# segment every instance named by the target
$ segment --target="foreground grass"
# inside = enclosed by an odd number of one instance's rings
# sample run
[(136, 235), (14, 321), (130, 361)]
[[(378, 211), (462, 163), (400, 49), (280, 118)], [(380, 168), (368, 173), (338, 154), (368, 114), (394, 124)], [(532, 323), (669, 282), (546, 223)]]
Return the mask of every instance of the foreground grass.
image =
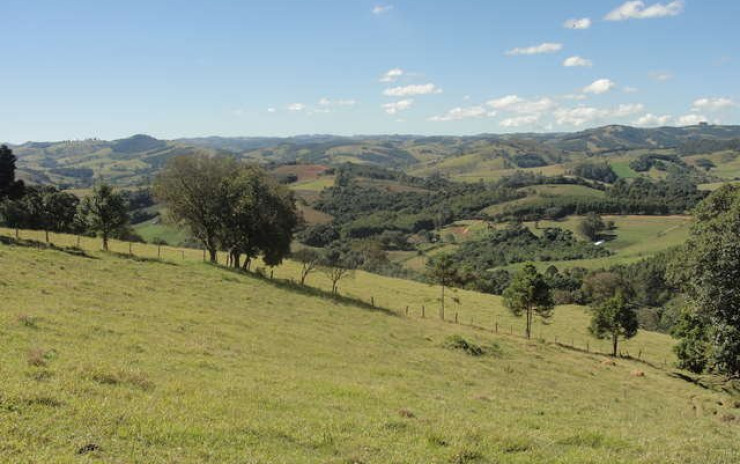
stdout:
[[(0, 462), (185, 462), (310, 463), (638, 462), (645, 463), (738, 462), (740, 445), (734, 398), (672, 377), (672, 372), (624, 360), (606, 365), (600, 356), (428, 319), (406, 318), (326, 298), (190, 260), (171, 263), (143, 261), (93, 253), (87, 257), (56, 251), (0, 244), (0, 341)], [(447, 347), (452, 334), (485, 348), (486, 354), (476, 357)], [(389, 298), (404, 294), (388, 281), (367, 281)], [(575, 327), (582, 319), (561, 321)], [(632, 375), (638, 368), (645, 376)]]

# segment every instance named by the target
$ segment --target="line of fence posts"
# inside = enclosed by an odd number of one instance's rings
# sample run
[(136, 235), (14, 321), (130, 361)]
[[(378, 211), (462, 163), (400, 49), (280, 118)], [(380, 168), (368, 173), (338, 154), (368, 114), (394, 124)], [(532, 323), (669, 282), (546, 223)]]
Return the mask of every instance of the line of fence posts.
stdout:
[[(128, 242), (128, 255), (134, 256), (133, 242)], [(640, 348), (637, 355), (637, 359), (642, 361), (645, 353), (644, 348)], [(162, 259), (162, 245), (157, 243), (157, 258)], [(16, 228), (14, 230), (15, 239), (20, 241), (21, 237), (20, 229)], [(496, 319), (493, 326), (494, 333), (499, 333), (499, 321)], [(75, 239), (76, 247), (81, 249), (81, 238), (78, 234)], [(426, 318), (426, 310), (425, 305), (421, 305), (421, 319)], [(572, 337), (569, 345), (562, 345), (576, 349), (575, 339)], [(585, 351), (591, 353), (590, 341), (585, 341)], [(459, 325), (459, 313), (455, 311), (454, 323)], [(206, 250), (202, 248), (202, 261), (207, 261)], [(374, 296), (370, 296), (370, 303), (372, 307), (376, 306)], [(185, 250), (180, 249), (181, 260), (185, 260)], [(667, 365), (667, 358), (663, 356), (662, 363), (664, 369)], [(444, 321), (444, 314), (441, 308), (439, 313), (440, 319)], [(407, 305), (404, 310), (405, 315), (409, 316), (409, 306)], [(513, 324), (510, 324), (509, 334), (513, 336)], [(561, 344), (557, 336), (554, 337), (554, 344)], [(539, 340), (546, 341), (542, 335), (542, 331), (540, 329)], [(470, 326), (474, 326), (474, 318), (470, 318)], [(271, 270), (270, 278), (274, 279), (274, 270)], [(630, 352), (626, 352), (628, 357)]]

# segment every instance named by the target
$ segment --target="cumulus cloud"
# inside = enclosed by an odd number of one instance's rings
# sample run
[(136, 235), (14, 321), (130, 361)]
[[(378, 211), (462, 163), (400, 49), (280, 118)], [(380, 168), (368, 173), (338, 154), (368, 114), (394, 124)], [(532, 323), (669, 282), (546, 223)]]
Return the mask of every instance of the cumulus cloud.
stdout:
[(449, 121), (454, 121), (475, 118), (480, 118), (488, 116), (495, 116), (495, 112), (491, 113), (487, 112), (486, 109), (481, 106), (474, 106), (465, 108), (461, 107), (457, 107), (450, 110), (445, 114), (429, 118), (430, 121), (440, 122)]
[(608, 92), (614, 88), (616, 84), (609, 79), (599, 79), (587, 86), (582, 89), (583, 93), (588, 93), (596, 95), (603, 94)]
[(287, 108), (289, 111), (298, 112), (302, 111), (306, 109), (305, 105), (301, 103), (293, 103), (289, 105), (288, 104)]
[(527, 116), (521, 116), (504, 119), (498, 124), (502, 127), (513, 128), (531, 125), (539, 121), (540, 117), (539, 115), (531, 115)]
[(378, 80), (381, 82), (387, 83), (391, 82), (395, 82), (397, 80), (405, 74), (404, 70), (399, 68), (395, 68), (390, 70), (383, 74), (383, 76)]
[(277, 111), (277, 109), (273, 107), (269, 107), (268, 109), (267, 107), (267, 112), (270, 113), (276, 113)]
[(543, 43), (538, 45), (527, 47), (520, 48), (516, 48), (506, 51), (505, 54), (510, 56), (525, 55), (531, 55), (551, 53), (559, 52), (563, 47), (563, 45), (559, 43)]
[(640, 104), (622, 104), (614, 108), (598, 108), (586, 106), (581, 106), (574, 108), (562, 108), (555, 111), (555, 117), (556, 121), (559, 125), (576, 126), (576, 127), (602, 120), (607, 120), (611, 118), (623, 118), (644, 111), (644, 105)]
[(558, 105), (555, 101), (549, 97), (545, 97), (537, 99), (525, 99), (515, 95), (509, 95), (496, 99), (491, 100), (485, 103), (494, 109), (521, 114), (529, 114), (540, 113), (554, 109)]
[(376, 15), (380, 15), (385, 14), (391, 11), (394, 7), (391, 5), (377, 5), (373, 7), (372, 12), (372, 13)]
[(593, 64), (591, 60), (586, 59), (579, 56), (571, 56), (563, 61), (563, 66), (568, 67), (591, 67)]
[(656, 81), (661, 82), (665, 82), (669, 80), (673, 79), (674, 75), (671, 73), (667, 71), (653, 71), (648, 74), (650, 78)]
[(707, 97), (705, 98), (700, 98), (694, 101), (692, 105), (692, 111), (718, 111), (728, 109), (737, 106), (737, 105), (732, 99), (724, 97)]
[(688, 114), (678, 118), (677, 125), (682, 126), (690, 126), (697, 125), (703, 122), (707, 122), (708, 119), (704, 116), (699, 114)]
[(402, 111), (404, 111), (412, 107), (413, 103), (413, 99), (404, 99), (398, 101), (385, 104), (382, 105), (382, 107), (387, 114), (394, 115)]
[(590, 28), (592, 22), (590, 18), (574, 18), (566, 21), (562, 26), (568, 29), (581, 30)]
[(649, 127), (665, 126), (669, 124), (672, 119), (671, 115), (662, 115), (658, 116), (651, 113), (647, 113), (640, 117), (636, 120), (631, 123), (636, 126)]
[(318, 104), (323, 107), (352, 107), (356, 105), (356, 100), (352, 99), (346, 99), (332, 100), (327, 98), (323, 98), (319, 100)]
[(684, 8), (684, 2), (680, 0), (673, 1), (665, 4), (657, 3), (648, 6), (640, 0), (628, 1), (607, 14), (604, 19), (608, 21), (622, 21), (632, 19), (645, 19), (667, 17), (672, 16), (676, 16), (682, 13)]
[(442, 90), (431, 83), (424, 84), (412, 85), (390, 88), (383, 91), (384, 96), (401, 97), (421, 95), (436, 94), (442, 93)]

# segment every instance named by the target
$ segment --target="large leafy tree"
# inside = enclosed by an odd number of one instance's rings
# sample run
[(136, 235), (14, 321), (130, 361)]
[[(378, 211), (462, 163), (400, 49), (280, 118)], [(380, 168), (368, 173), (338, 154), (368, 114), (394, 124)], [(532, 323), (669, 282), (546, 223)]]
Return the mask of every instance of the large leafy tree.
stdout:
[(237, 162), (233, 158), (220, 156), (212, 157), (205, 154), (196, 154), (188, 156), (180, 156), (172, 158), (158, 175), (154, 183), (154, 193), (156, 198), (165, 204), (169, 213), (173, 219), (186, 225), (190, 230), (194, 237), (198, 239), (209, 253), (211, 262), (217, 262), (218, 237), (223, 221), (225, 186), (224, 180), (235, 176), (237, 171)]
[(525, 332), (527, 339), (531, 338), (532, 324), (535, 314), (544, 319), (551, 317), (554, 307), (554, 302), (552, 297), (551, 290), (543, 275), (541, 275), (533, 265), (527, 264), (519, 271), (515, 275), (510, 285), (503, 293), (504, 303), (512, 312), (517, 318), (525, 313), (526, 319), (526, 328)]
[(260, 256), (267, 265), (277, 265), (289, 254), (293, 231), (299, 222), (292, 193), (259, 167), (252, 165), (241, 164), (234, 175), (223, 180), (223, 194), (220, 213), (221, 223), (217, 233), (218, 238), (223, 247), (229, 251), (234, 266), (238, 268), (241, 254), (245, 254), (247, 267), (253, 258)]
[(684, 317), (677, 333), (683, 339), (676, 349), (682, 363), (697, 370), (704, 367), (715, 372), (733, 376), (740, 375), (740, 275), (740, 186), (725, 185), (706, 198), (694, 211), (695, 219), (689, 237), (682, 251), (669, 268), (669, 276), (686, 294), (690, 307), (690, 313)]
[(4, 198), (9, 198), (13, 199), (21, 196), (23, 192), (23, 182), (15, 179), (16, 163), (17, 159), (10, 148), (3, 144), (0, 148), (0, 201)]
[(11, 227), (46, 231), (46, 241), (49, 242), (49, 232), (75, 232), (77, 211), (79, 200), (74, 194), (63, 192), (51, 186), (26, 187), (24, 196), (19, 199), (11, 201), (5, 201), (0, 207), (0, 215), (5, 223)]
[(127, 204), (123, 196), (119, 193), (114, 191), (110, 185), (106, 184), (100, 184), (95, 187), (91, 196), (85, 198), (81, 204), (80, 211), (88, 226), (89, 230), (98, 234), (102, 237), (103, 243), (103, 249), (107, 251), (109, 248), (109, 239), (118, 236), (125, 234), (128, 230), (129, 220)]
[(591, 333), (596, 337), (602, 339), (607, 338), (611, 339), (612, 345), (612, 355), (616, 357), (618, 353), (618, 348), (619, 338), (628, 339), (634, 337), (637, 333), (639, 324), (638, 323), (637, 314), (621, 293), (619, 293), (614, 296), (596, 305), (592, 308), (593, 313), (590, 328)]

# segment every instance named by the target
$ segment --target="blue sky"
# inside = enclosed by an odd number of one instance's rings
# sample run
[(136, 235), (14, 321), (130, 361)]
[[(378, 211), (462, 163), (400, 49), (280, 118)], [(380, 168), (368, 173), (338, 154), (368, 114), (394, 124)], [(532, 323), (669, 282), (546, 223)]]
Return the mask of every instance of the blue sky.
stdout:
[(250, 136), (319, 133), (348, 134), (408, 133), (427, 134), (460, 134), (538, 131), (570, 131), (611, 123), (651, 126), (695, 124), (700, 121), (728, 124), (740, 124), (740, 34), (737, 30), (740, 7), (738, 0), (630, 0), (391, 0), (384, 2), (349, 0), (72, 1), (4, 0), (0, 4), (2, 23), (0, 89), (0, 139), (12, 142), (96, 137), (110, 139), (143, 132), (162, 138), (209, 135)]

